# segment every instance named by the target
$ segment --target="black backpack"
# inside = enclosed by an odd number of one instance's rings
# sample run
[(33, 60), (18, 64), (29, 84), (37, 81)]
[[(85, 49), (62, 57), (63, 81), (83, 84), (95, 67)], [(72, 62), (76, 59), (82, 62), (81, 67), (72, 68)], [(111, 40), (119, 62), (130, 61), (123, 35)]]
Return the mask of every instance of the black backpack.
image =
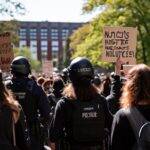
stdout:
[(104, 137), (105, 127), (105, 113), (103, 107), (103, 105), (101, 99), (97, 99), (89, 101), (84, 101), (76, 100), (72, 102), (73, 106), (72, 125), (72, 131), (73, 139), (78, 142), (88, 142), (92, 143), (99, 142), (99, 143), (103, 141)]
[[(6, 86), (10, 89), (11, 89), (15, 97), (15, 98), (20, 104), (21, 105), (24, 112), (25, 117), (27, 120), (27, 121), (32, 121), (37, 116), (35, 116), (37, 109), (37, 103), (34, 96), (32, 91), (34, 87), (35, 81), (30, 79), (26, 79), (24, 82), (20, 82), (17, 80), (15, 80), (11, 79), (13, 80), (9, 81), (10, 83)], [(33, 118), (30, 120), (29, 119), (29, 118)]]
[(135, 150), (150, 150), (150, 122), (146, 120), (142, 114), (137, 110), (138, 109), (134, 107), (132, 108), (131, 108), (127, 110), (125, 110), (126, 115), (131, 125), (135, 135), (137, 142), (137, 146), (136, 144)]

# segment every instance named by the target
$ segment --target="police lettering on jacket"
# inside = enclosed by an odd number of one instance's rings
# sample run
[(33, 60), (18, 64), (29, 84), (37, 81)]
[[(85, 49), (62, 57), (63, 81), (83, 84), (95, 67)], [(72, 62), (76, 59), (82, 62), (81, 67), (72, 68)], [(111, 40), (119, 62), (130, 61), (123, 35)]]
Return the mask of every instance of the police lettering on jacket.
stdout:
[[(85, 119), (90, 118), (96, 118), (97, 116), (97, 112), (92, 110), (94, 110), (94, 107), (85, 107), (87, 108), (83, 108), (84, 113), (83, 111), (82, 114), (82, 118), (87, 118)], [(85, 113), (85, 111), (86, 111), (86, 112)], [(87, 111), (88, 111), (88, 112), (87, 113)]]

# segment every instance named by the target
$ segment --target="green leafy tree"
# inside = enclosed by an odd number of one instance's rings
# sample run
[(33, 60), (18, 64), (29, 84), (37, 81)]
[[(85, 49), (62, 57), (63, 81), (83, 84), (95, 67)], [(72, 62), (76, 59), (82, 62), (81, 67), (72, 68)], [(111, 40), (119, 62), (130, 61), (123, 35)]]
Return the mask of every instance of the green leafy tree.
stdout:
[[(101, 13), (87, 25), (89, 30), (85, 30), (81, 29), (87, 27), (83, 27), (78, 30), (72, 37), (71, 42), (71, 46), (73, 45), (74, 52), (73, 53), (72, 57), (81, 56), (86, 56), (90, 58), (95, 65), (100, 65), (108, 67), (111, 66), (109, 65), (111, 64), (102, 62), (100, 58), (101, 56), (102, 49), (103, 27), (106, 26), (126, 26), (137, 27), (138, 31), (137, 53), (137, 61), (140, 62), (150, 64), (150, 33), (150, 1), (130, 0), (123, 0), (125, 1), (119, 0), (87, 0), (83, 7), (84, 12), (87, 13), (94, 11), (98, 8), (99, 9), (101, 9)], [(80, 38), (83, 36), (85, 38)], [(80, 42), (75, 42), (75, 41), (79, 41)], [(85, 35), (86, 32), (86, 36), (84, 36)], [(77, 34), (82, 34), (80, 35)]]
[(96, 66), (102, 66), (108, 68), (111, 66), (111, 65), (112, 64), (101, 61), (100, 54), (101, 56), (100, 46), (101, 40), (102, 42), (102, 37), (100, 35), (99, 29), (94, 28), (94, 23), (96, 22), (91, 22), (86, 24), (82, 27), (77, 30), (71, 37), (70, 47), (73, 51), (72, 52), (72, 58), (74, 58), (78, 56), (84, 56), (90, 59), (92, 63)]
[(69, 36), (66, 40), (66, 44), (63, 51), (63, 60), (64, 66), (62, 67), (66, 67), (70, 64), (71, 54), (70, 41), (70, 40)]
[[(88, 0), (85, 4), (83, 8), (85, 12), (90, 12), (97, 8), (102, 8), (103, 6), (104, 10), (103, 13), (100, 14), (99, 19), (103, 18), (104, 15), (105, 17), (106, 21), (103, 21), (104, 25), (109, 25), (118, 26), (116, 25), (125, 26), (130, 26), (137, 27), (138, 31), (138, 35), (137, 54), (137, 58), (138, 62), (150, 63), (150, 46), (149, 42), (150, 38), (150, 1), (142, 0), (123, 0), (125, 1), (119, 0), (96, 0), (98, 1), (92, 0)], [(113, 11), (110, 14), (109, 12)], [(107, 15), (107, 11), (108, 13), (109, 15)], [(111, 21), (111, 25), (110, 23)]]

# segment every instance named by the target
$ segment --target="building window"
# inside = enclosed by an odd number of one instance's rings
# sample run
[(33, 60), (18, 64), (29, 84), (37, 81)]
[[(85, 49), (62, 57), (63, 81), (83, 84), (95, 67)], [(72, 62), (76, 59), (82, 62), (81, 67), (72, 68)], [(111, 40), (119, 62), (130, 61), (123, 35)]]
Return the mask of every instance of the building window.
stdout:
[(47, 36), (48, 32), (47, 34), (48, 30), (43, 28), (42, 30), (41, 28), (41, 34), (40, 32), (41, 36), (41, 39), (47, 39)]
[(69, 30), (67, 29), (62, 29), (62, 39), (65, 40), (66, 40), (69, 34)]
[(30, 30), (30, 39), (36, 39), (37, 35), (37, 30), (33, 28), (31, 29)]
[(25, 28), (21, 28), (19, 31), (19, 35), (20, 39), (26, 39), (26, 34), (27, 30)]
[(52, 54), (52, 58), (54, 59), (58, 59), (58, 51), (53, 51)]
[(53, 40), (57, 40), (58, 38), (58, 29), (51, 29), (51, 39)]
[(54, 46), (58, 46), (58, 41), (52, 41), (51, 45)]
[(19, 46), (20, 48), (23, 47), (27, 46), (27, 44), (26, 40), (20, 40), (19, 42)]
[(59, 48), (55, 46), (56, 47), (52, 47), (52, 51), (59, 51)]
[(66, 45), (66, 41), (62, 41), (62, 46), (65, 47)]
[(43, 51), (41, 52), (42, 60), (47, 60), (47, 52), (46, 51)]
[(41, 51), (42, 59), (45, 60), (47, 59), (47, 55), (48, 47), (48, 42), (46, 41), (41, 41)]
[(46, 41), (41, 41), (41, 50), (43, 51), (47, 51), (48, 47), (48, 42)]
[(51, 42), (51, 45), (52, 51), (58, 51), (59, 49), (59, 42), (54, 40)]
[(51, 28), (51, 32), (54, 33), (58, 33), (58, 29), (53, 28), (52, 30)]
[(32, 40), (31, 42), (30, 40), (30, 48), (32, 56), (34, 59), (37, 59), (37, 41), (36, 40)]

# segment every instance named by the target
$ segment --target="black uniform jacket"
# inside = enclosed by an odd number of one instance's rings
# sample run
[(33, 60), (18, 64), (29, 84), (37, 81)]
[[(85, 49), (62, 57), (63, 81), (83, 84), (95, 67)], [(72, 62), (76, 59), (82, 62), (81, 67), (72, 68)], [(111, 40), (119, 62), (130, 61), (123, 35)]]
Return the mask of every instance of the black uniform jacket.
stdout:
[[(63, 138), (64, 136), (64, 129), (65, 127), (66, 131), (69, 131), (71, 129), (72, 123), (71, 121), (72, 113), (73, 110), (70, 104), (69, 100), (65, 99), (67, 98), (61, 98), (63, 99), (59, 100), (56, 106), (53, 119), (51, 123), (50, 132), (50, 139), (52, 142), (56, 142)], [(102, 97), (99, 95), (101, 97), (101, 101), (102, 99), (104, 105), (103, 105), (106, 115), (106, 120), (105, 118), (106, 123), (105, 124), (107, 128), (111, 128), (112, 118), (112, 117), (108, 110), (107, 103), (104, 97)], [(67, 140), (72, 142), (72, 137), (68, 137), (68, 139)]]

